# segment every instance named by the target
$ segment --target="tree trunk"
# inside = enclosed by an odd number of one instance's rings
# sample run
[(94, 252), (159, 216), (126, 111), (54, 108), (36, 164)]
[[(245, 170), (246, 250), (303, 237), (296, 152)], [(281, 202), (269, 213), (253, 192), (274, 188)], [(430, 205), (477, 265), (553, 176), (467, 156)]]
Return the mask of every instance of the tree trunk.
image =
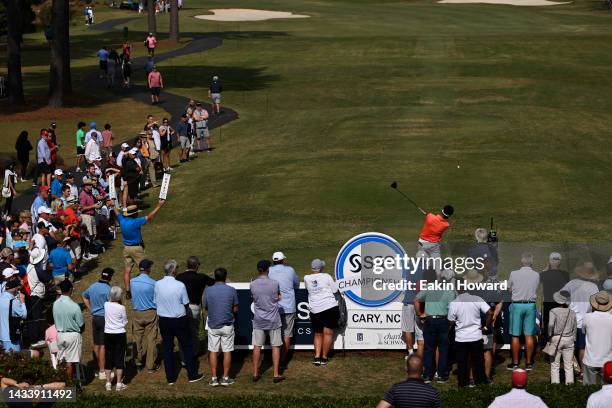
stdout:
[(169, 40), (175, 42), (179, 42), (179, 15), (178, 0), (171, 0), (170, 26)]
[(7, 16), (8, 14), (7, 41), (8, 90), (9, 103), (12, 105), (23, 105), (25, 101), (23, 90), (23, 85), (21, 67), (21, 48), (23, 24), (23, 18), (20, 0), (6, 0)]
[(156, 30), (156, 20), (155, 5), (155, 1), (153, 0), (147, 0), (148, 25), (148, 31), (154, 35), (156, 36), (157, 35)]
[(49, 106), (54, 107), (63, 107), (64, 92), (71, 92), (69, 56), (69, 43), (68, 39), (69, 33), (69, 0), (53, 0), (52, 9), (52, 27), (53, 37), (51, 41), (51, 59), (49, 81)]

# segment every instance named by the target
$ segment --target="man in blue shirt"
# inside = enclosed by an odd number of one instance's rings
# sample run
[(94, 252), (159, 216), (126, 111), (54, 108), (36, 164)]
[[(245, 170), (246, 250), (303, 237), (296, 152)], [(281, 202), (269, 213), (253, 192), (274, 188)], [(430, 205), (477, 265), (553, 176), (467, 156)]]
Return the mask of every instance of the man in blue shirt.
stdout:
[[(130, 290), (132, 294), (132, 306), (134, 310), (133, 316), (133, 334), (137, 351), (137, 367), (146, 367), (149, 373), (153, 373), (159, 369), (159, 365), (156, 364), (157, 356), (158, 324), (158, 318), (156, 310), (155, 297), (154, 293), (156, 281), (150, 277), (151, 268), (154, 262), (144, 258), (139, 264), (140, 275), (130, 280)], [(142, 362), (146, 354), (146, 362)]]
[(226, 284), (227, 272), (226, 268), (219, 268), (214, 271), (215, 280), (215, 284), (205, 289), (202, 302), (208, 313), (207, 328), (208, 326), (208, 343), (209, 357), (212, 376), (210, 383), (211, 387), (219, 385), (217, 377), (218, 356), (219, 348), (221, 348), (223, 355), (223, 376), (220, 384), (223, 386), (228, 386), (234, 383), (233, 379), (229, 378), (229, 373), (231, 366), (231, 353), (234, 349), (234, 340), (235, 336), (234, 325), (234, 314), (238, 312), (238, 298), (236, 289)]
[(107, 379), (104, 371), (105, 363), (104, 330), (105, 323), (104, 314), (104, 304), (108, 299), (111, 287), (110, 282), (114, 273), (113, 268), (104, 268), (101, 274), (101, 279), (86, 289), (82, 294), (82, 298), (85, 305), (92, 315), (92, 331), (94, 347), (94, 353), (98, 361), (99, 370), (98, 378), (101, 380)]
[(61, 235), (58, 237), (61, 238), (57, 244), (58, 246), (50, 252), (48, 262), (54, 267), (52, 272), (54, 280), (58, 283), (69, 277), (70, 272), (74, 269), (75, 261), (72, 257), (69, 250), (66, 247), (66, 243), (72, 238)]
[(38, 215), (39, 217), (38, 210), (42, 207), (50, 207), (49, 200), (49, 186), (39, 186), (39, 193), (33, 202), (30, 209), (32, 218), (32, 225), (36, 225), (38, 221)]
[(61, 198), (62, 196), (63, 179), (64, 175), (63, 171), (60, 169), (56, 169), (54, 172), (54, 176), (53, 180), (51, 184), (51, 195), (52, 199)]
[(120, 226), (124, 247), (123, 251), (124, 263), (124, 285), (126, 292), (126, 296), (129, 300), (131, 296), (129, 281), (130, 283), (130, 275), (133, 267), (138, 265), (144, 258), (144, 244), (141, 229), (143, 225), (152, 222), (158, 212), (164, 205), (166, 201), (160, 199), (155, 208), (146, 217), (137, 217), (138, 211), (137, 206), (132, 205), (120, 211), (118, 208), (114, 207), (114, 211), (117, 217)]
[(299, 288), (300, 279), (293, 268), (284, 264), (286, 258), (282, 251), (273, 253), (273, 265), (269, 270), (269, 278), (278, 282), (280, 287), (281, 297), (279, 303), (282, 327), (283, 343), (281, 350), (281, 366), (286, 366), (286, 360), (294, 330), (294, 325), (296, 314), (296, 310), (295, 289)]
[[(4, 352), (17, 352), (21, 351), (19, 338), (11, 338), (10, 327), (10, 317), (18, 317), (24, 320), (27, 316), (27, 310), (25, 304), (25, 296), (18, 291), (21, 286), (21, 282), (18, 278), (7, 281), (4, 292), (0, 293), (0, 341), (2, 341)], [(11, 316), (9, 314), (12, 303), (12, 311)]]
[(157, 307), (157, 313), (159, 317), (159, 325), (162, 338), (165, 374), (169, 385), (174, 385), (177, 378), (174, 366), (174, 357), (173, 353), (175, 336), (178, 340), (180, 349), (183, 355), (188, 374), (189, 383), (203, 380), (203, 375), (198, 374), (187, 315), (189, 300), (185, 284), (175, 279), (178, 262), (171, 260), (164, 265), (165, 277), (156, 282), (154, 290), (154, 301)]

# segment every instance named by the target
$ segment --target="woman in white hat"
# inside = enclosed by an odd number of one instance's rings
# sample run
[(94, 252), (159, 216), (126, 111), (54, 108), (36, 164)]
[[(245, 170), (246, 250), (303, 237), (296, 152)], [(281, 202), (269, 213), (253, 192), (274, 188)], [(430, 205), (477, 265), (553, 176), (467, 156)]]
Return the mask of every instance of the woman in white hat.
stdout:
[(551, 383), (556, 384), (560, 383), (560, 377), (559, 373), (561, 357), (563, 361), (565, 375), (565, 384), (573, 384), (574, 380), (573, 364), (574, 346), (577, 331), (576, 316), (575, 312), (569, 309), (570, 299), (570, 294), (566, 291), (558, 291), (553, 294), (553, 299), (558, 306), (550, 310), (547, 331), (548, 329), (549, 342), (555, 350), (551, 364)]
[(337, 284), (329, 274), (322, 272), (325, 266), (325, 262), (319, 259), (314, 259), (311, 263), (311, 267), (312, 273), (305, 276), (304, 279), (305, 285), (308, 292), (308, 300), (312, 325), (314, 333), (314, 338), (315, 356), (312, 364), (319, 366), (328, 364), (328, 353), (332, 346), (334, 330), (338, 327), (339, 315), (339, 311), (338, 302), (335, 297), (334, 293), (338, 292)]

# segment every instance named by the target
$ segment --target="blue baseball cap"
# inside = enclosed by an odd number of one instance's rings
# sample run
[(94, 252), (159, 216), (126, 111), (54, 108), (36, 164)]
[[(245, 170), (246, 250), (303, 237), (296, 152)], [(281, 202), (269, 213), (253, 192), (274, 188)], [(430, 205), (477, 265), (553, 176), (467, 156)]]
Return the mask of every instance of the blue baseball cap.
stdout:
[(97, 125), (96, 122), (91, 122), (90, 124), (90, 128), (96, 128)]

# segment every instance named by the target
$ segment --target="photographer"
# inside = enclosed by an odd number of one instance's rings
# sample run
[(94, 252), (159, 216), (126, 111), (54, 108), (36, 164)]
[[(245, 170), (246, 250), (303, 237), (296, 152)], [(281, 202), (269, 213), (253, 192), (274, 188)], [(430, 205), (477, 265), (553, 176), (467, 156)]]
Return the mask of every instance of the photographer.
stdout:
[(21, 321), (27, 317), (27, 310), (25, 304), (25, 295), (19, 291), (23, 285), (19, 279), (13, 278), (6, 283), (5, 290), (0, 295), (0, 338), (4, 352), (21, 352), (21, 347), (20, 343), (21, 335)]

